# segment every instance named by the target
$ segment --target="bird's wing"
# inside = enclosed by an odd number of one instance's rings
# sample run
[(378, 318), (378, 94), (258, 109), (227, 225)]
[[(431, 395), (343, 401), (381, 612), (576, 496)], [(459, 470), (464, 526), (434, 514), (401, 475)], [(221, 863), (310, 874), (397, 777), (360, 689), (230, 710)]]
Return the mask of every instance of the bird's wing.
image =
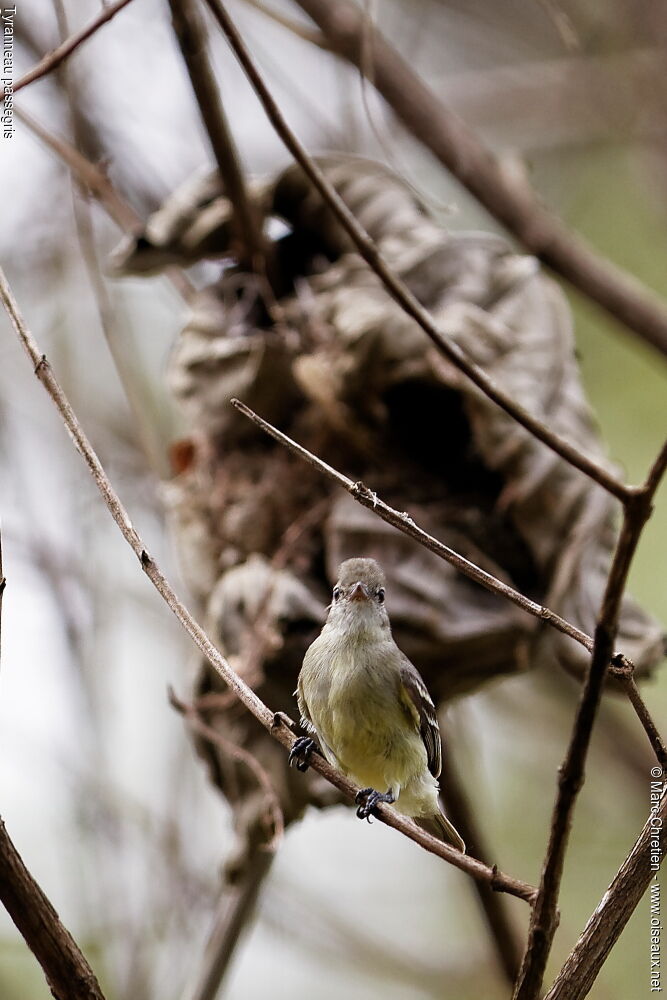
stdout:
[(434, 705), (423, 681), (417, 670), (405, 656), (400, 667), (400, 687), (401, 699), (408, 713), (413, 719), (421, 735), (427, 754), (428, 769), (436, 779), (440, 774), (442, 762), (441, 740), (437, 718)]

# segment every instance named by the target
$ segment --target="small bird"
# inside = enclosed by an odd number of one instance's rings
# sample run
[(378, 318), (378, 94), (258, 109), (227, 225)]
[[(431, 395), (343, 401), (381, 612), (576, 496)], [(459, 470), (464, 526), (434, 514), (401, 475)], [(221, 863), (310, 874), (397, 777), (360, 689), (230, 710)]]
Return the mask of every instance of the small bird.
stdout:
[[(419, 673), (394, 642), (385, 603), (385, 576), (378, 562), (369, 558), (351, 558), (341, 564), (325, 626), (305, 654), (296, 692), (303, 728), (316, 735), (322, 753), (329, 762), (363, 787), (357, 797), (357, 816), (368, 819), (378, 802), (395, 803), (398, 810), (431, 834), (465, 852), (465, 842), (440, 809), (437, 780), (441, 769), (441, 740), (434, 705)], [(301, 737), (293, 746), (289, 760), (302, 770), (307, 769), (309, 756), (318, 747), (311, 737)]]

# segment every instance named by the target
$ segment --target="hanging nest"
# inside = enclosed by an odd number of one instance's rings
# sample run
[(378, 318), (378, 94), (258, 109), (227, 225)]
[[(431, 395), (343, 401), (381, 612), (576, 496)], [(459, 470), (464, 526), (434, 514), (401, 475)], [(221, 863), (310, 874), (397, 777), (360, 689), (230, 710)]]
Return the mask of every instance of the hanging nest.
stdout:
[[(285, 235), (272, 240), (265, 277), (244, 273), (230, 257), (232, 212), (216, 174), (195, 178), (164, 205), (138, 239), (120, 248), (115, 257), (117, 271), (140, 274), (212, 257), (227, 258), (219, 281), (198, 293), (170, 361), (169, 384), (191, 427), (191, 437), (174, 450), (176, 474), (165, 492), (186, 578), (205, 612), (207, 627), (221, 650), (271, 708), (295, 715), (294, 687), (304, 651), (321, 628), (338, 564), (349, 556), (373, 556), (387, 575), (387, 602), (396, 641), (422, 673), (436, 703), (476, 689), (494, 678), (529, 670), (539, 662), (581, 677), (589, 656), (581, 646), (473, 582), (368, 511), (268, 438), (229, 404), (234, 395), (355, 481), (362, 480), (388, 502), (459, 553), (592, 635), (615, 538), (616, 504), (602, 489), (527, 433), (454, 368), (391, 298), (300, 169), (294, 166), (249, 190), (263, 219), (281, 219)], [(531, 258), (515, 253), (501, 237), (481, 232), (449, 232), (430, 216), (411, 189), (385, 167), (361, 158), (331, 155), (318, 158), (320, 167), (388, 261), (446, 334), (514, 400), (598, 462), (612, 469), (583, 390), (575, 356), (571, 316), (564, 295)], [(214, 726), (261, 761), (279, 795), (287, 823), (309, 803), (325, 805), (338, 794), (311, 772), (305, 777), (287, 769), (285, 752), (227, 692), (217, 675), (202, 664), (194, 687), (198, 706)], [(202, 747), (215, 782), (235, 807), (241, 839), (237, 867), (248, 848), (270, 837), (263, 796), (244, 766), (208, 744)], [(627, 595), (623, 601), (618, 644), (645, 676), (663, 655), (663, 634), (656, 623)]]

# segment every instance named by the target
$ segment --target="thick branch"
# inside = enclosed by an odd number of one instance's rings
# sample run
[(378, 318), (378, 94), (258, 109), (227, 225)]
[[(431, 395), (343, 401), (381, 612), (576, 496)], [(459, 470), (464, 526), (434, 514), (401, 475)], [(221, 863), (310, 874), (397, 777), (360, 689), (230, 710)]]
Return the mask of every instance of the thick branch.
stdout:
[[(667, 794), (663, 791), (659, 807), (653, 810), (632, 850), (620, 868), (567, 959), (561, 971), (544, 1000), (583, 1000), (588, 994), (610, 952), (642, 898), (649, 884), (657, 882), (658, 867), (663, 858), (662, 844), (662, 831), (667, 823)], [(655, 769), (654, 784), (663, 787), (664, 783), (660, 779), (660, 769)]]
[(633, 494), (632, 488), (621, 483), (606, 469), (546, 427), (542, 422), (514, 401), (479, 367), (471, 362), (463, 350), (436, 326), (431, 316), (407, 286), (385, 262), (373, 241), (306, 151), (287, 124), (240, 36), (220, 0), (205, 0), (229, 41), (275, 130), (321, 195), (352, 240), (358, 251), (405, 313), (415, 320), (445, 357), (471, 380), (485, 395), (558, 455), (583, 472), (625, 504)]
[[(140, 561), (142, 568), (186, 631), (214, 669), (245, 706), (271, 734), (280, 743), (288, 750), (292, 748), (294, 737), (261, 700), (236, 673), (177, 595), (146, 548), (109, 480), (54, 374), (48, 361), (24, 323), (5, 277), (0, 268), (0, 296), (18, 336), (34, 366), (35, 373), (53, 401), (75, 445), (85, 462), (112, 516), (124, 537)], [(383, 804), (377, 809), (378, 818), (420, 845), (475, 878), (488, 883), (496, 890), (505, 891), (530, 903), (536, 891), (532, 886), (497, 871), (443, 843), (419, 828), (410, 820)], [(311, 766), (350, 799), (354, 800), (359, 788), (316, 754)]]
[(487, 210), (533, 254), (619, 321), (667, 355), (667, 311), (661, 300), (633, 277), (598, 255), (580, 238), (571, 233), (555, 215), (547, 209), (527, 183), (510, 178), (491, 152), (463, 122), (446, 107), (397, 52), (367, 20), (356, 5), (343, 0), (295, 0), (323, 32), (332, 50), (364, 72), (363, 41), (372, 45), (372, 82), (407, 130), (428, 148), (434, 155)]
[(192, 0), (169, 0), (174, 30), (186, 65), (192, 86), (224, 186), (232, 207), (233, 214), (232, 223), (238, 243), (237, 256), (249, 269), (262, 272), (264, 249), (258, 215), (254, 210), (248, 195), (242, 169), (220, 97), (217, 85), (206, 50), (206, 34), (203, 22)]
[(667, 464), (667, 443), (650, 471), (645, 484), (625, 510), (620, 534), (610, 570), (597, 624), (590, 666), (584, 684), (567, 752), (559, 771), (558, 790), (552, 816), (550, 835), (537, 899), (531, 915), (528, 940), (520, 974), (514, 993), (514, 1000), (534, 1000), (539, 994), (557, 923), (557, 903), (569, 833), (576, 800), (584, 781), (587, 752), (607, 670), (612, 657), (622, 598), (631, 562), (643, 528), (651, 512), (652, 498)]
[(51, 903), (33, 878), (23, 862), (0, 819), (0, 898), (7, 911), (41, 966), (53, 996), (60, 1000), (105, 1000), (95, 975), (71, 935), (63, 925)]
[[(29, 71), (14, 84), (12, 89), (14, 94), (29, 84), (49, 73), (71, 55), (73, 51), (89, 38), (102, 26), (109, 21), (121, 10), (129, 4), (132, 0), (118, 0), (114, 4), (104, 7), (99, 15), (85, 27), (66, 40), (55, 49), (46, 55)], [(3, 91), (0, 99), (4, 99), (4, 91)]]

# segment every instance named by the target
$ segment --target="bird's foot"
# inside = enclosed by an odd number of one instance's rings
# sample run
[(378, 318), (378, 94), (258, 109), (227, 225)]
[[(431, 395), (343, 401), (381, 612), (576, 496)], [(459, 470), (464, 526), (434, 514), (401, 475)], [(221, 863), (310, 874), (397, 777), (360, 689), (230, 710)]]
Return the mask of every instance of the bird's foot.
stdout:
[(313, 752), (317, 750), (317, 745), (314, 740), (309, 737), (300, 737), (293, 744), (289, 754), (288, 760), (289, 766), (295, 766), (300, 771), (304, 772), (308, 769), (310, 757)]
[(395, 801), (395, 797), (392, 791), (388, 790), (385, 794), (371, 788), (360, 789), (355, 798), (355, 801), (359, 807), (355, 814), (361, 819), (367, 819), (370, 823), (370, 817), (374, 812), (377, 804), (382, 802), (390, 804)]

